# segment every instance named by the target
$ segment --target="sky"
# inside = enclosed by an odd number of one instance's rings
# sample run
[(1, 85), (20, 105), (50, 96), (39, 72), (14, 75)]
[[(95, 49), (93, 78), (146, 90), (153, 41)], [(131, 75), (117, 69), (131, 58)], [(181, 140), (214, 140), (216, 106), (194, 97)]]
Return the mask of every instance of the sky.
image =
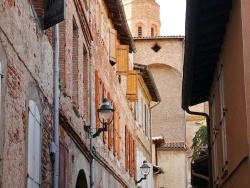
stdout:
[(161, 30), (161, 36), (178, 35), (185, 35), (185, 20), (186, 4), (186, 0), (156, 0), (156, 1), (160, 6), (160, 10)]

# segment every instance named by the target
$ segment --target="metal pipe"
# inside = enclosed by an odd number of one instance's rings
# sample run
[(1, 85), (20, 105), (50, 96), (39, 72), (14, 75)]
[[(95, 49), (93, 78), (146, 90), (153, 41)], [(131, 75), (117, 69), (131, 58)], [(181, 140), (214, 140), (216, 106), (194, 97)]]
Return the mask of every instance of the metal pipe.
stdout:
[(56, 146), (55, 159), (53, 166), (54, 170), (54, 188), (58, 188), (59, 170), (59, 28), (57, 23), (55, 26), (55, 36), (54, 34), (55, 40), (55, 48), (54, 67), (54, 142)]
[(212, 171), (212, 167), (211, 152), (211, 146), (210, 131), (210, 118), (208, 114), (200, 112), (196, 112), (190, 111), (188, 107), (186, 108), (186, 112), (192, 115), (197, 115), (204, 116), (206, 118), (207, 128), (208, 144), (208, 167), (209, 175), (209, 179), (208, 184), (209, 182), (209, 188), (212, 188), (213, 186)]

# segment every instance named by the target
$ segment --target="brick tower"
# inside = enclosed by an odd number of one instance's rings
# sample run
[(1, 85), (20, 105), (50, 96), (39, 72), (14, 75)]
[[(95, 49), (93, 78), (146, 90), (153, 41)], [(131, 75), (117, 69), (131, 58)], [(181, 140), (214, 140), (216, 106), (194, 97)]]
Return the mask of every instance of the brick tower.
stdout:
[(161, 27), (160, 18), (160, 6), (154, 1), (156, 0), (123, 0), (124, 5), (127, 18), (129, 26), (131, 30), (133, 37), (143, 37), (160, 36), (160, 25)]

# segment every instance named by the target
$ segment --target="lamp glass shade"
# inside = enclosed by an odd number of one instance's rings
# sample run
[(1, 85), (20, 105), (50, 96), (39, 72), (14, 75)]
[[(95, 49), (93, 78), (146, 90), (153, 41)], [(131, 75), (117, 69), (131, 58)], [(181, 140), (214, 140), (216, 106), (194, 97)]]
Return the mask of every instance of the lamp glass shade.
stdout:
[(104, 98), (102, 104), (102, 106), (98, 109), (99, 115), (100, 118), (106, 120), (110, 119), (112, 117), (114, 109), (111, 107), (107, 98)]
[(150, 167), (148, 166), (146, 161), (143, 161), (143, 165), (140, 167), (142, 175), (148, 175), (150, 170)]

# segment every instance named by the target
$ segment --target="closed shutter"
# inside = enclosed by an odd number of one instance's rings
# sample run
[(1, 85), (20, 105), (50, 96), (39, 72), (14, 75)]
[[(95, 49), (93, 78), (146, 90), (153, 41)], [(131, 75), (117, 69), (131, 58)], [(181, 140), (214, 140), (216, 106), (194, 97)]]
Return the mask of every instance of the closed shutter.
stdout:
[(40, 180), (40, 164), (41, 144), (41, 138), (40, 133), (41, 135), (40, 128), (40, 116), (39, 111), (35, 102), (31, 100), (29, 102), (29, 113), (28, 132), (28, 178), (27, 182), (28, 188), (39, 188), (41, 183)]
[(60, 85), (63, 90), (64, 89), (66, 88), (66, 64), (65, 60), (66, 46), (65, 31), (65, 21), (63, 21), (59, 23), (59, 32), (60, 30), (59, 37), (60, 44), (59, 53), (59, 69)]
[(132, 161), (133, 157), (133, 140), (131, 132), (129, 132), (129, 170), (131, 177), (133, 174), (133, 159)]
[(129, 166), (129, 137), (128, 126), (125, 126), (125, 169), (128, 170)]
[(129, 56), (128, 58), (129, 50), (129, 46), (127, 45), (118, 45), (117, 48), (117, 72), (122, 74), (126, 74), (129, 69)]
[(68, 168), (69, 158), (67, 149), (66, 149), (62, 143), (60, 143), (59, 154), (59, 188), (67, 188), (68, 186)]
[(95, 74), (95, 100), (96, 112), (95, 110), (96, 114), (96, 128), (97, 130), (100, 126), (100, 123), (97, 110), (99, 108), (100, 104), (100, 82), (98, 72), (96, 69)]
[(138, 101), (138, 71), (136, 70), (132, 70), (128, 72), (127, 79), (127, 96), (129, 101), (134, 101), (134, 102)]
[(117, 37), (116, 30), (115, 30), (111, 28), (110, 27), (109, 34), (109, 58), (111, 65), (117, 64), (116, 63), (116, 39)]

